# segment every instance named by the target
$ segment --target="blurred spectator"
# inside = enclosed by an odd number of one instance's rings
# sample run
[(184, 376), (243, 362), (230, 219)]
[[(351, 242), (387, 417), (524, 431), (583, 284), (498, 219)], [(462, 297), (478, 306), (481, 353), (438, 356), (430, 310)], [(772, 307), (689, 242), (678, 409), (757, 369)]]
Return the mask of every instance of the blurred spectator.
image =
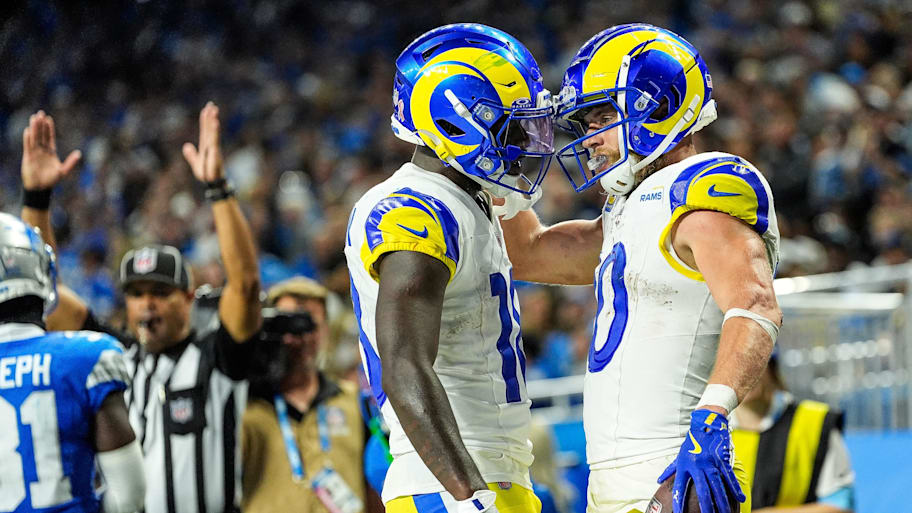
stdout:
[[(185, 251), (201, 284), (223, 281), (209, 209), (185, 172), (177, 146), (193, 134), (195, 105), (212, 96), (232, 115), (225, 119), (224, 144), (228, 174), (236, 181), (261, 252), (264, 285), (300, 274), (318, 278), (344, 300), (349, 295), (341, 239), (353, 201), (408, 159), (412, 150), (389, 131), (392, 65), (400, 48), (429, 27), (470, 19), (508, 30), (532, 49), (552, 91), (557, 91), (565, 66), (587, 36), (612, 24), (639, 20), (672, 28), (699, 47), (711, 71), (720, 119), (701, 132), (702, 145), (745, 156), (767, 175), (776, 195), (783, 232), (781, 276), (842, 270), (851, 265), (901, 263), (912, 257), (912, 37), (907, 29), (912, 10), (907, 2), (810, 0), (774, 2), (705, 0), (658, 0), (645, 5), (584, 0), (504, 3), (400, 0), (391, 4), (352, 0), (333, 3), (239, 0), (229, 10), (216, 0), (108, 2), (103, 10), (78, 2), (44, 1), (14, 2), (1, 9), (0, 63), (0, 207), (13, 212), (19, 200), (14, 168), (20, 154), (20, 135), (30, 113), (42, 107), (52, 108), (62, 122), (62, 147), (83, 149), (84, 162), (78, 178), (59, 185), (50, 215), (60, 243), (61, 273), (102, 314), (112, 308), (102, 268), (110, 274), (127, 248), (151, 242), (165, 242)], [(544, 197), (536, 207), (544, 222), (597, 217), (604, 199), (596, 188), (576, 195), (556, 165), (544, 182)], [(528, 349), (545, 355), (572, 354), (571, 334), (585, 317), (566, 291), (553, 292), (548, 324), (529, 332)], [(531, 369), (549, 377), (570, 372), (563, 355), (557, 365), (544, 355), (537, 359), (558, 369)], [(99, 234), (83, 264), (79, 256), (89, 250), (82, 237), (89, 232)], [(593, 301), (590, 289), (582, 289), (582, 308)]]
[(845, 442), (842, 436), (842, 413), (831, 410), (826, 404), (810, 401), (797, 401), (787, 391), (778, 370), (778, 359), (775, 352), (760, 381), (732, 415), (732, 441), (737, 456), (743, 463), (752, 483), (752, 506), (757, 513), (772, 513), (778, 511), (803, 511), (802, 506), (806, 506), (807, 510), (824, 513), (842, 513), (854, 510), (854, 476)]
[(369, 437), (362, 415), (361, 395), (356, 383), (332, 380), (320, 370), (320, 361), (325, 352), (329, 336), (326, 301), (330, 291), (310, 278), (297, 277), (277, 283), (269, 290), (267, 303), (275, 308), (275, 313), (266, 316), (263, 328), (264, 338), (258, 359), (265, 361), (261, 368), (275, 367), (270, 362), (278, 362), (279, 368), (259, 376), (251, 390), (251, 398), (243, 418), (243, 509), (249, 513), (283, 511), (364, 511), (368, 499), (364, 468), (365, 446)]
[[(117, 2), (102, 10), (64, 2), (30, 2), (7, 8), (0, 45), (4, 68), (0, 75), (0, 175), (11, 183), (19, 135), (27, 115), (40, 106), (52, 107), (64, 124), (64, 146), (82, 148), (87, 156), (79, 180), (62, 185), (54, 225), (61, 233), (61, 251), (81, 252), (80, 242), (69, 235), (100, 232), (108, 250), (97, 253), (110, 268), (128, 245), (157, 241), (190, 251), (195, 267), (206, 270), (218, 255), (210, 241), (211, 221), (198, 191), (192, 194), (175, 145), (192, 133), (192, 106), (212, 95), (233, 115), (225, 121), (226, 168), (245, 201), (261, 249), (275, 260), (276, 280), (298, 272), (322, 278), (335, 293), (347, 294), (339, 235), (353, 200), (407, 159), (409, 150), (388, 131), (391, 65), (396, 51), (424, 29), (447, 22), (472, 20), (489, 23), (513, 33), (534, 51), (554, 91), (569, 57), (582, 44), (582, 34), (634, 19), (670, 26), (702, 48), (713, 76), (721, 119), (706, 130), (707, 144), (749, 157), (770, 179), (783, 218), (794, 224), (794, 233), (841, 246), (826, 269), (837, 270), (854, 261), (871, 262), (886, 251), (890, 261), (907, 260), (909, 255), (891, 251), (895, 243), (878, 240), (883, 224), (876, 212), (889, 206), (881, 193), (886, 187), (902, 191), (892, 208), (912, 209), (912, 85), (912, 39), (904, 29), (910, 10), (903, 2), (740, 2), (663, 0), (646, 8), (607, 8), (595, 0), (520, 3), (506, 9), (496, 2), (401, 1), (393, 9), (360, 0), (343, 1), (343, 7), (276, 0), (244, 0), (222, 10), (217, 2), (206, 0), (189, 5), (184, 2)], [(599, 194), (575, 195), (557, 172), (547, 179), (545, 197), (538, 207), (545, 222), (598, 215)], [(852, 241), (833, 241), (827, 224), (814, 221), (827, 212), (841, 212)], [(14, 184), (6, 183), (0, 201), (8, 209), (17, 202)], [(102, 293), (87, 296), (92, 306), (107, 312), (111, 299)], [(895, 241), (912, 234), (912, 225), (900, 223)], [(219, 281), (219, 273), (201, 272), (204, 281)], [(577, 25), (579, 19), (591, 20), (589, 29)]]
[(532, 443), (534, 460), (530, 468), (530, 475), (533, 482), (533, 490), (542, 503), (541, 513), (570, 513), (570, 502), (574, 491), (567, 482), (560, 477), (559, 469), (557, 465), (556, 450), (553, 434), (550, 427), (533, 420), (530, 432), (530, 439)]

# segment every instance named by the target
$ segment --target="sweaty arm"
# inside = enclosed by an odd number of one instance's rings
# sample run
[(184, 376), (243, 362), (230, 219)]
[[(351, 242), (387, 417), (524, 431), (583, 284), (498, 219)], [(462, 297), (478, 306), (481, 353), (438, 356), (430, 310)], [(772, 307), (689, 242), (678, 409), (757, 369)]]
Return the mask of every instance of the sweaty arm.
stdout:
[(94, 438), (96, 449), (96, 460), (106, 483), (106, 490), (102, 499), (104, 513), (130, 513), (141, 510), (144, 502), (145, 488), (145, 478), (142, 453), (129, 422), (128, 414), (122, 392), (111, 392), (105, 399), (94, 418)]
[(396, 251), (385, 255), (376, 266), (379, 271), (379, 290), (376, 313), (376, 328), (383, 378), (382, 386), (407, 436), (421, 458), (441, 484), (458, 500), (470, 498), (476, 490), (487, 490), (486, 483), (464, 445), (446, 393), (433, 368), (437, 354), (444, 294), (451, 272), (444, 263), (434, 257), (414, 251)]
[[(712, 295), (720, 309), (724, 312), (734, 308), (746, 310), (771, 321), (778, 327), (781, 323), (782, 316), (773, 290), (773, 275), (764, 241), (744, 222), (726, 213), (709, 210), (696, 210), (683, 215), (672, 232), (672, 243), (677, 254), (684, 262), (702, 274)], [(720, 384), (733, 388), (739, 403), (753, 387), (765, 368), (775, 342), (760, 323), (752, 319), (738, 316), (729, 318), (723, 325), (715, 365), (707, 384)], [(730, 413), (723, 408), (710, 407), (726, 416)]]
[(543, 283), (571, 285), (592, 285), (595, 270), (599, 262), (599, 256), (603, 238), (601, 217), (593, 220), (573, 220), (563, 222), (547, 227), (542, 224), (533, 210), (523, 210), (510, 219), (501, 221), (508, 253), (514, 270), (514, 279)]

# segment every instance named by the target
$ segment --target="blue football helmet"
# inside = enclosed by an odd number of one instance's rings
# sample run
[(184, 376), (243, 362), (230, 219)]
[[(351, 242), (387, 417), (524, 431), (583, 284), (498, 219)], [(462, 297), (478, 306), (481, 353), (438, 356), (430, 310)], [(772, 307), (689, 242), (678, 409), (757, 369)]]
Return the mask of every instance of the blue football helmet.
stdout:
[[(581, 47), (565, 73), (560, 94), (556, 101), (557, 125), (572, 134), (575, 140), (557, 152), (559, 164), (578, 193), (598, 181), (610, 194), (625, 195), (632, 190), (637, 172), (674, 147), (685, 137), (703, 128), (716, 118), (715, 101), (711, 99), (712, 81), (706, 65), (695, 48), (680, 36), (668, 30), (645, 24), (625, 24), (609, 28), (597, 34)], [(583, 145), (590, 137), (618, 126), (618, 160), (610, 164), (605, 156), (593, 156)], [(583, 118), (592, 108), (609, 105), (617, 114), (609, 124), (590, 134)]]
[(543, 87), (540, 69), (530, 52), (515, 38), (499, 30), (480, 24), (455, 24), (437, 28), (420, 36), (405, 49), (398, 58), (393, 93), (392, 130), (400, 139), (432, 149), (440, 160), (466, 175), (496, 196), (535, 195), (547, 171), (553, 151), (552, 108), (550, 92)]
[(34, 296), (43, 300), (45, 315), (56, 307), (57, 296), (56, 284), (57, 274), (54, 253), (35, 230), (16, 217), (6, 213), (0, 213), (0, 303), (27, 296)]

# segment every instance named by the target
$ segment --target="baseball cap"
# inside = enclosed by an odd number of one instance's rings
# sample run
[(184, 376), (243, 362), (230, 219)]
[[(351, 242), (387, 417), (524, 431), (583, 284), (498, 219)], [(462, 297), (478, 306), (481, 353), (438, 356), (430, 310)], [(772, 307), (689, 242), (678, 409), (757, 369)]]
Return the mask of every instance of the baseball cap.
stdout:
[(170, 246), (147, 246), (131, 250), (124, 255), (120, 267), (120, 281), (123, 289), (131, 283), (139, 281), (152, 281), (167, 284), (183, 290), (190, 290), (190, 275), (188, 266), (177, 248)]

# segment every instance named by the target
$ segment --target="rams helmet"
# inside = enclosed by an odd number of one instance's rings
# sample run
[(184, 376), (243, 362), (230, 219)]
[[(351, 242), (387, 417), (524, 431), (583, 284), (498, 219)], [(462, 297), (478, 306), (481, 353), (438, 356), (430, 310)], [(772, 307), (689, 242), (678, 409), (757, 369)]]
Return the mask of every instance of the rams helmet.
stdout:
[[(559, 163), (576, 190), (581, 191), (599, 180), (608, 192), (623, 195), (632, 190), (636, 172), (670, 150), (685, 137), (701, 129), (716, 118), (715, 102), (711, 99), (712, 81), (706, 65), (695, 48), (683, 38), (668, 30), (646, 24), (625, 24), (606, 29), (593, 37), (579, 50), (564, 75), (561, 92), (556, 102), (557, 126), (571, 133), (575, 140), (557, 152)], [(618, 146), (620, 158), (611, 164), (603, 158), (594, 158), (582, 144), (589, 138), (618, 126)], [(591, 108), (608, 104), (619, 114), (611, 123), (590, 134), (582, 119)]]
[(420, 36), (406, 48), (398, 58), (393, 93), (392, 129), (399, 138), (417, 145), (430, 147), (441, 161), (466, 175), (485, 189), (500, 197), (519, 192), (528, 197), (537, 191), (548, 168), (553, 151), (552, 108), (550, 92), (543, 87), (541, 71), (530, 52), (515, 38), (499, 30), (480, 24), (455, 24), (437, 28)]

